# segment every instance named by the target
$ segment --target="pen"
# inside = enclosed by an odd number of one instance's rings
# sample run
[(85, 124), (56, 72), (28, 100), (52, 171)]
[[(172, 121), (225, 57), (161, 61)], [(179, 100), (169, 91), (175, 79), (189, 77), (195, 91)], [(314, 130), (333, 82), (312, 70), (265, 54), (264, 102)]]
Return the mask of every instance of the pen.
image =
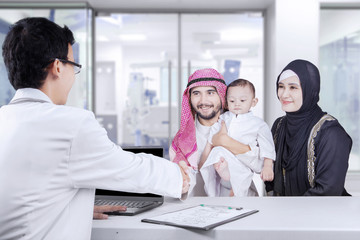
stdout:
[(200, 206), (206, 207), (204, 206), (213, 207), (220, 207), (230, 209), (241, 210), (244, 208), (240, 207), (235, 207), (229, 206), (215, 205), (210, 205), (200, 204)]

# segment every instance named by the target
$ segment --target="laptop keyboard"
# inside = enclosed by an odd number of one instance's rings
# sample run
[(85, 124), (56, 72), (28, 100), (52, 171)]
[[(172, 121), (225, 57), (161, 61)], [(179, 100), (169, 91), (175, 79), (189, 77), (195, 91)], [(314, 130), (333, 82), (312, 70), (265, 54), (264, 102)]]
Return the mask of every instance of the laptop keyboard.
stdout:
[(95, 203), (95, 205), (104, 205), (121, 206), (125, 206), (128, 208), (141, 208), (154, 204), (154, 202), (140, 201), (120, 201), (102, 200), (96, 200)]

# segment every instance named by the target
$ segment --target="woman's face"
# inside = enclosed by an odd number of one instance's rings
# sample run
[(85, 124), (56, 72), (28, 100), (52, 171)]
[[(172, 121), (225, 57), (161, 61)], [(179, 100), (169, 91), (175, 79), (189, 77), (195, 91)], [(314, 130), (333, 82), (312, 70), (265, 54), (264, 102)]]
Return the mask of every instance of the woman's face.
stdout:
[(278, 86), (278, 92), (277, 90), (278, 97), (282, 106), (282, 110), (286, 112), (294, 112), (298, 111), (301, 107), (303, 103), (303, 99), (302, 90), (299, 78), (296, 76), (292, 76), (290, 77), (279, 81)]

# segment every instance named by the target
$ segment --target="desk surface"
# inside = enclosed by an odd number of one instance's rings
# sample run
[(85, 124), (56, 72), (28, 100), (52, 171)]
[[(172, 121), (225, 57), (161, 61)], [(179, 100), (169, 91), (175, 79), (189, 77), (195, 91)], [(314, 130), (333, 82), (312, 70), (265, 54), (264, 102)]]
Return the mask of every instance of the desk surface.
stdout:
[[(217, 198), (195, 197), (182, 202), (176, 199), (166, 199), (164, 205), (150, 211), (134, 216), (113, 216), (106, 220), (93, 220), (92, 236), (92, 240), (123, 239), (179, 239), (183, 240), (200, 239), (292, 239), (292, 240), (303, 239), (309, 240), (314, 239), (318, 240), (323, 239), (360, 239), (360, 197), (250, 197), (240, 198), (236, 197), (232, 198), (228, 197)], [(185, 229), (169, 226), (145, 223), (141, 223), (141, 219), (156, 216), (168, 212), (194, 206), (199, 204), (207, 204), (237, 206), (249, 209), (258, 209), (259, 212), (250, 216), (219, 226), (214, 229), (207, 231)]]

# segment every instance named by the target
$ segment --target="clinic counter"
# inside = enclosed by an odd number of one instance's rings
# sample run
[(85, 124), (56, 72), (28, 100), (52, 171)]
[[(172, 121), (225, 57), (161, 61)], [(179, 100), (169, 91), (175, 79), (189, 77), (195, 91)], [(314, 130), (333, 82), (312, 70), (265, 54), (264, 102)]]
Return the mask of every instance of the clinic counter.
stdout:
[[(341, 240), (351, 239), (360, 240), (360, 197), (246, 197), (242, 198), (236, 197), (226, 197), (217, 198), (195, 197), (182, 202), (178, 199), (166, 198), (163, 206), (156, 208), (144, 213), (134, 216), (112, 216), (107, 220), (94, 220), (91, 240), (126, 239), (134, 239), (138, 240), (159, 239), (170, 240), (179, 239), (183, 240), (202, 239), (274, 239), (278, 240), (283, 239), (293, 239), (291, 240), (304, 239), (309, 240), (314, 239), (318, 240), (323, 239), (343, 239)], [(165, 213), (197, 205), (206, 204), (236, 206), (242, 207), (248, 209), (258, 209), (259, 212), (241, 219), (220, 226), (208, 231), (192, 230), (168, 226), (140, 222), (142, 218), (153, 217)]]

